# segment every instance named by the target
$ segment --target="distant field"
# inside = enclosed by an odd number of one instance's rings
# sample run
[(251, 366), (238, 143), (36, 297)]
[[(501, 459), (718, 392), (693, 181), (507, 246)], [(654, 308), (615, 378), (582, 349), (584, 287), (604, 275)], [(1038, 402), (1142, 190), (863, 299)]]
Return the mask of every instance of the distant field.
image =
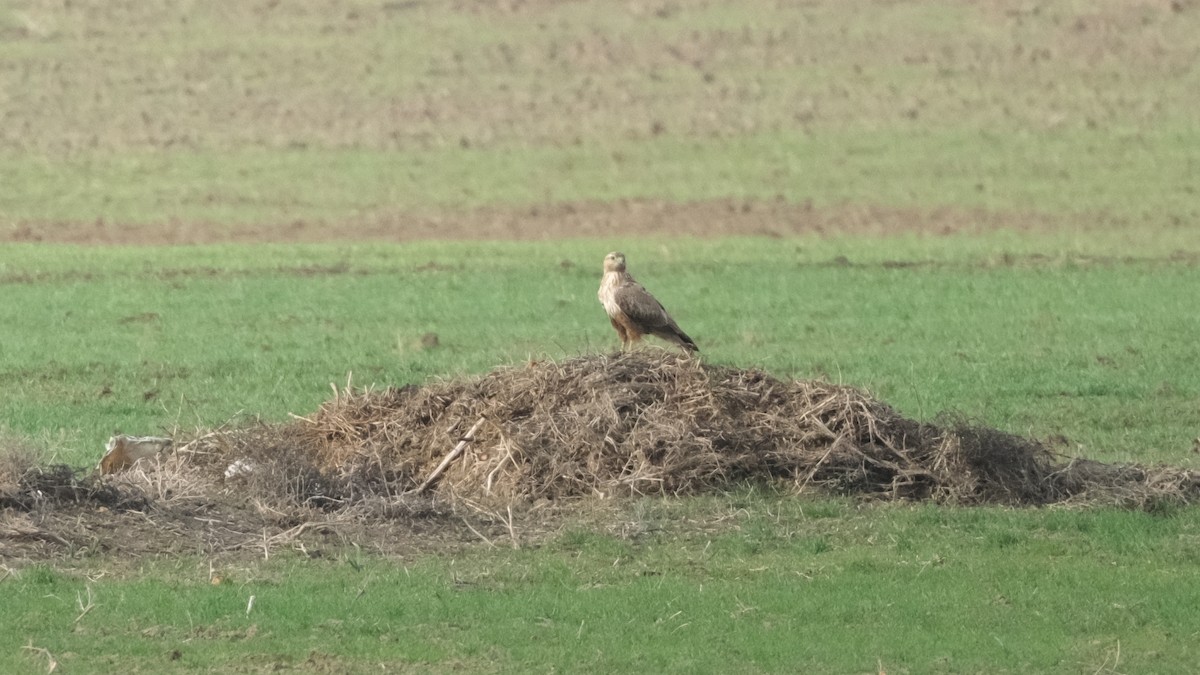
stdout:
[[(276, 3), (213, 2), (189, 5), (10, 3), (0, 10), (0, 235), (7, 239), (138, 240), (120, 232), (130, 224), (159, 226), (168, 234), (137, 231), (148, 240), (288, 239), (298, 228), (332, 229), (341, 237), (401, 239), (439, 235), (413, 225), (414, 215), (623, 199), (790, 201), (833, 210), (859, 206), (981, 209), (1012, 225), (1044, 213), (1073, 225), (1167, 229), (1196, 221), (1195, 108), (1200, 13), (1184, 2), (897, 3), (862, 0), (839, 3), (424, 2)], [(653, 218), (599, 216), (609, 231), (655, 232)], [(516, 226), (508, 236), (544, 236), (542, 228)], [(471, 236), (471, 229), (449, 226), (447, 236)], [(744, 233), (732, 218), (726, 233)]]

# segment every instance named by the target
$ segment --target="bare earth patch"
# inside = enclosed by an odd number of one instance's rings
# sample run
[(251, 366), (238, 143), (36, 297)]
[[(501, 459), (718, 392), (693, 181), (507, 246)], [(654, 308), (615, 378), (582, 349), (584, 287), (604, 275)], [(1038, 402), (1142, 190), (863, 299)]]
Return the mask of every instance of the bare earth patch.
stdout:
[(634, 353), (501, 368), (481, 377), (372, 391), (342, 390), (316, 412), (288, 423), (200, 433), (156, 464), (107, 477), (86, 476), (68, 467), (38, 467), (13, 455), (0, 466), (0, 542), (5, 559), (36, 559), (84, 554), (256, 553), (294, 544), (317, 556), (324, 546), (364, 541), (385, 555), (462, 546), (477, 540), (513, 536), (514, 522), (553, 522), (553, 515), (624, 497), (697, 494), (759, 483), (799, 494), (808, 491), (889, 500), (926, 500), (963, 505), (1103, 504), (1151, 510), (1200, 500), (1200, 476), (1184, 469), (1062, 460), (1037, 441), (950, 419), (927, 424), (907, 419), (861, 390), (814, 381), (781, 381), (759, 371), (707, 365), (667, 353)]
[(300, 220), (286, 223), (235, 225), (175, 222), (149, 223), (74, 222), (23, 223), (0, 230), (0, 242), (48, 242), (93, 245), (167, 245), (227, 243), (304, 243), (349, 241), (480, 240), (542, 240), (620, 236), (787, 236), (803, 234), (840, 234), (892, 235), (912, 233), (944, 235), (998, 230), (1039, 231), (1113, 224), (1110, 217), (991, 211), (961, 208), (906, 208), (854, 205), (820, 207), (781, 200), (766, 201), (721, 199), (681, 203), (653, 200), (634, 200), (515, 206), (492, 206), (471, 210), (385, 215), (334, 223)]

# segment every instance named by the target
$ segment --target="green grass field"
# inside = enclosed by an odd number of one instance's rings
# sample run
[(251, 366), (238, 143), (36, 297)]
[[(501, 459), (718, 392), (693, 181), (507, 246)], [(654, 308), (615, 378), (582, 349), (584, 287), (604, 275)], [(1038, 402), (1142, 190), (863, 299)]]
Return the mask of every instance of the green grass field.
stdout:
[(8, 599), (23, 610), (0, 619), (0, 661), (10, 671), (31, 670), (47, 660), (22, 646), (46, 648), (66, 668), (104, 673), (191, 670), (500, 671), (550, 670), (861, 673), (879, 668), (890, 673), (1055, 673), (1083, 671), (1187, 671), (1195, 660), (1197, 531), (1193, 512), (1167, 515), (1089, 510), (956, 509), (787, 498), (750, 491), (685, 501), (648, 500), (629, 505), (615, 527), (597, 531), (595, 523), (569, 527), (534, 550), (480, 549), (459, 554), (384, 561), (348, 549), (318, 561), (295, 554), (215, 569), (223, 583), (212, 586), (208, 560), (193, 558), (73, 567), (64, 571), (38, 565), (4, 580)]
[[(618, 343), (594, 296), (604, 253), (623, 249), (635, 275), (663, 301), (712, 362), (860, 386), (917, 420), (950, 411), (1090, 459), (1196, 466), (1200, 419), (1197, 168), (1200, 13), (1191, 3), (1059, 2), (587, 2), (67, 4), (20, 0), (0, 6), (0, 442), (0, 448), (34, 445), (46, 460), (93, 465), (110, 433), (180, 433), (309, 413), (330, 396), (330, 384), (397, 385), (485, 372), (495, 366), (613, 350)], [(124, 559), (93, 552), (38, 562), (8, 556), (0, 533), (0, 672), (540, 672), (1189, 672), (1197, 660), (1200, 509), (1173, 505), (1152, 513), (1059, 507), (1021, 510), (871, 503), (742, 487), (724, 495), (580, 505), (578, 514), (549, 524), (518, 508), (519, 550), (502, 538), (379, 557), (368, 541), (327, 540), (316, 559), (297, 551)], [(671, 236), (616, 201), (699, 207), (709, 238)], [(761, 211), (854, 220), (852, 233), (781, 221), (779, 239), (741, 225), (722, 199)], [(497, 217), (516, 219), (515, 241), (450, 241), (410, 234), (411, 223), (430, 217), (467, 239)], [(589, 229), (554, 240), (520, 218), (535, 209), (569, 207)], [(296, 244), (300, 225), (330, 243)], [(143, 246), (194, 237), (208, 246)]]
[[(309, 413), (330, 394), (329, 384), (418, 384), (434, 377), (483, 372), (497, 365), (613, 350), (619, 344), (595, 298), (598, 260), (613, 242), (578, 241), (549, 244), (516, 243), (110, 249), (33, 246), (10, 247), (0, 257), (7, 299), (0, 317), (0, 383), (8, 393), (0, 412), (13, 432), (51, 440), (60, 460), (89, 464), (114, 430), (137, 435), (215, 427), (240, 414), (275, 421)], [(658, 293), (714, 363), (765, 368), (782, 376), (825, 379), (867, 388), (905, 414), (922, 419), (954, 411), (1013, 433), (1070, 439), (1066, 452), (1100, 459), (1191, 464), (1191, 443), (1200, 428), (1200, 375), (1180, 365), (1197, 361), (1200, 316), (1190, 310), (1200, 276), (1193, 262), (1157, 258), (1126, 247), (1092, 241), (1043, 259), (1026, 252), (1044, 242), (1000, 234), (946, 239), (830, 239), (637, 242), (626, 250), (638, 276)], [(423, 350), (420, 337), (436, 332), (439, 346)]]
[(214, 569), (225, 581), (214, 587), (204, 558), (29, 567), (2, 582), (11, 607), (0, 621), (0, 663), (10, 672), (33, 672), (48, 661), (24, 646), (43, 647), (67, 669), (91, 672), (296, 671), (306, 672), (430, 671), (515, 672), (554, 670), (617, 672), (979, 672), (1186, 672), (1196, 660), (1197, 524), (1193, 509), (1168, 516), (1108, 511), (953, 509), (935, 506), (867, 505), (743, 492), (682, 502), (657, 499), (632, 504), (606, 533), (593, 523), (570, 527), (534, 550), (488, 549), (407, 560), (380, 560), (348, 550), (314, 561), (295, 553)]

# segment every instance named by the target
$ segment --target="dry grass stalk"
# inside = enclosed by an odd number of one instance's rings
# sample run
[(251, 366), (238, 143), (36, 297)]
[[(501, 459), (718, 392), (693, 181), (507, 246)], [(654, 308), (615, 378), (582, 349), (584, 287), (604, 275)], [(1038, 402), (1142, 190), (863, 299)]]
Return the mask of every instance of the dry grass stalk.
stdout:
[(19, 540), (35, 540), (60, 545), (66, 547), (70, 547), (70, 542), (56, 534), (33, 525), (25, 515), (15, 515), (0, 522), (0, 539)]
[(58, 667), (59, 663), (55, 657), (46, 649), (41, 647), (37, 647), (32, 644), (32, 639), (24, 646), (21, 649), (47, 658), (47, 673), (53, 673)]

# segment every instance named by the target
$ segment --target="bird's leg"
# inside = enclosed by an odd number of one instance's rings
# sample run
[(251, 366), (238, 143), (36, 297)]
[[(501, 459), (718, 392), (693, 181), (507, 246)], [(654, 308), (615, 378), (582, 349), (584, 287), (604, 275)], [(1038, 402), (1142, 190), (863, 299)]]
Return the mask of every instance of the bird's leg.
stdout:
[(629, 338), (625, 326), (615, 319), (610, 318), (610, 322), (618, 334), (621, 344), (621, 352), (626, 351), (626, 346)]
[(632, 330), (627, 331), (628, 339), (628, 351), (632, 352), (636, 350), (641, 339), (641, 334)]

